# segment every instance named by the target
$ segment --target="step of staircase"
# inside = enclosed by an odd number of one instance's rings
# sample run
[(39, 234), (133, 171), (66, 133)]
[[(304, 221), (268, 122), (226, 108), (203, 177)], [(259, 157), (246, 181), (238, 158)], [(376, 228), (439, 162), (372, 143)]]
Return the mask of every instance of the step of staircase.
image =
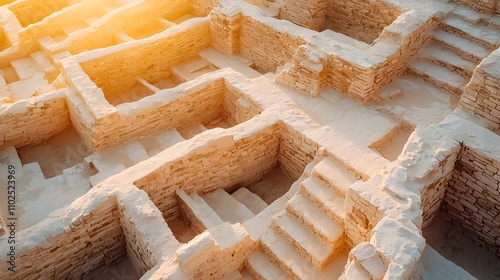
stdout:
[(478, 24), (484, 16), (482, 14), (476, 11), (466, 7), (462, 6), (456, 6), (452, 12), (453, 15), (462, 19), (472, 24)]
[(223, 189), (218, 189), (212, 192), (208, 193), (201, 196), (211, 208), (213, 208), (222, 220), (235, 224), (236, 223), (242, 223), (247, 220), (252, 218), (256, 215), (243, 204), (230, 195)]
[(312, 174), (332, 188), (336, 192), (344, 197), (349, 186), (358, 181), (358, 179), (353, 174), (348, 171), (338, 163), (330, 158), (326, 157), (318, 163), (313, 169)]
[(5, 97), (10, 97), (11, 94), (9, 88), (5, 79), (0, 72), (0, 100)]
[(341, 245), (340, 243), (343, 236), (343, 226), (333, 219), (327, 216), (325, 212), (301, 193), (296, 193), (286, 204), (286, 210), (305, 225), (321, 239), (323, 243), (333, 245), (335, 249)]
[(291, 214), (284, 210), (272, 217), (272, 227), (286, 238), (302, 255), (306, 259), (312, 263), (315, 267), (320, 268), (324, 267), (331, 259), (335, 252), (333, 248), (324, 244), (322, 240), (311, 231)]
[(284, 273), (276, 264), (272, 262), (270, 258), (260, 250), (256, 250), (256, 251), (248, 256), (245, 263), (245, 266), (250, 274), (256, 279), (277, 280), (285, 280), (289, 279)]
[(409, 70), (426, 81), (445, 91), (452, 92), (460, 95), (463, 91), (463, 88), (467, 82), (461, 75), (454, 73), (443, 67), (438, 66), (428, 61), (421, 59), (416, 59), (409, 64)]
[(186, 139), (190, 139), (199, 134), (207, 130), (207, 128), (201, 123), (195, 123), (189, 126), (178, 130), (178, 131), (183, 138)]
[(38, 67), (44, 71), (46, 78), (50, 81), (55, 79), (59, 72), (57, 68), (53, 65), (51, 60), (44, 53), (40, 51), (36, 51), (38, 52), (34, 52), (30, 55), (33, 60)]
[(23, 176), (25, 176), (28, 178), (30, 178), (29, 181), (31, 183), (37, 184), (46, 180), (42, 170), (41, 167), (38, 162), (30, 162), (32, 163), (28, 163), (23, 166)]
[(489, 22), (489, 26), (500, 29), (500, 15), (491, 15)]
[(264, 252), (271, 260), (277, 264), (279, 268), (288, 274), (286, 279), (309, 279), (310, 276), (314, 274), (315, 270), (314, 266), (301, 255), (290, 243), (286, 238), (272, 229), (270, 229), (262, 235), (260, 240), (261, 242), (261, 247)]
[(126, 154), (134, 165), (150, 158), (145, 148), (140, 141), (134, 140), (135, 141), (128, 142), (123, 149)]
[(238, 280), (242, 279), (242, 277), (241, 273), (237, 270), (234, 271), (225, 275), (220, 278), (220, 280)]
[(447, 32), (440, 29), (433, 32), (433, 40), (439, 45), (456, 53), (462, 57), (477, 64), (481, 63), (481, 60), (489, 55), (490, 51), (483, 46), (451, 33)]
[(20, 80), (25, 80), (36, 75), (37, 74), (41, 72), (34, 60), (30, 57), (27, 57), (19, 59), (10, 62), (10, 64), (16, 73)]
[(186, 218), (190, 220), (190, 224), (199, 232), (201, 232), (207, 229), (215, 227), (223, 223), (223, 221), (217, 214), (197, 193), (193, 193), (189, 195), (186, 194), (184, 190), (178, 190), (175, 192), (179, 200), (179, 206), (184, 214), (185, 213)]
[(205, 60), (211, 65), (215, 68), (221, 69), (229, 67), (237, 71), (245, 76), (250, 79), (256, 78), (262, 75), (257, 71), (250, 67), (255, 64), (252, 60), (242, 55), (235, 55), (233, 56), (227, 55), (219, 51), (214, 48), (208, 48), (199, 52), (199, 56)]
[(324, 211), (326, 215), (332, 219), (335, 219), (339, 224), (343, 225), (344, 223), (345, 212), (344, 211), (344, 198), (336, 192), (330, 188), (320, 180), (314, 177), (309, 177), (301, 183), (299, 189), (299, 193), (301, 193), (315, 204)]
[(139, 140), (145, 148), (149, 156), (151, 157), (176, 144), (185, 140), (179, 133), (176, 129), (170, 129), (148, 136), (144, 137)]
[(437, 65), (444, 67), (453, 72), (459, 74), (466, 79), (470, 79), (476, 66), (477, 65), (473, 62), (465, 59), (449, 49), (445, 49), (439, 46), (431, 44), (422, 48), (419, 52), (420, 58), (425, 59)]
[(496, 29), (485, 26), (470, 23), (458, 17), (448, 17), (443, 20), (441, 26), (443, 30), (457, 35), (481, 45), (489, 50), (493, 50), (500, 46), (500, 32)]
[[(90, 177), (89, 180), (92, 186), (96, 186), (103, 181), (112, 176), (117, 174), (126, 169), (126, 167), (122, 164), (113, 164), (105, 165), (107, 164), (103, 164), (99, 166), (99, 169), (95, 168), (100, 172)], [(95, 167), (94, 165), (91, 166)]]
[(246, 188), (242, 187), (238, 189), (238, 190), (231, 194), (231, 196), (238, 200), (239, 202), (243, 204), (249, 209), (256, 215), (262, 211), (266, 208), (267, 208), (268, 204), (264, 201), (257, 195)]
[(204, 74), (211, 72), (215, 70), (206, 60), (200, 57), (196, 57), (181, 64), (173, 66), (171, 70), (173, 75), (177, 82), (182, 83), (192, 80)]

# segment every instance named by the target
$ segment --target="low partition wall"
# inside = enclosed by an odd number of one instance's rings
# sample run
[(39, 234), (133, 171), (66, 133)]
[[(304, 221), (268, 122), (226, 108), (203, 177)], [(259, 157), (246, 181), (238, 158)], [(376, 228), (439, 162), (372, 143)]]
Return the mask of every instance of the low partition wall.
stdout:
[[(238, 75), (231, 69), (217, 71), (171, 89), (162, 90), (153, 95), (132, 103), (126, 103), (113, 107), (107, 103), (108, 110), (96, 106), (94, 110), (101, 114), (100, 119), (85, 111), (90, 107), (75, 95), (70, 100), (69, 105), (73, 123), (88, 146), (94, 149), (99, 149), (134, 139), (160, 131), (174, 128), (179, 130), (195, 123), (209, 123), (215, 119), (222, 117), (229, 125), (233, 126), (245, 121), (262, 112), (262, 108), (251, 100), (242, 92), (231, 86), (232, 81), (237, 82), (243, 80), (244, 76)], [(225, 77), (238, 76), (230, 82)]]
[[(158, 246), (159, 241), (166, 247), (173, 246), (174, 250), (180, 246), (154, 206), (144, 193), (131, 186), (120, 186), (121, 194), (106, 188), (94, 189), (68, 206), (52, 213), (49, 217), (32, 227), (21, 231), (17, 233), (17, 240), (23, 240), (15, 245), (15, 273), (7, 270), (11, 265), (8, 261), (10, 248), (6, 246), (0, 247), (2, 258), (0, 268), (4, 273), (4, 279), (33, 279), (48, 278), (55, 279), (91, 277), (102, 272), (128, 255), (136, 269), (142, 274), (153, 267), (159, 261), (164, 253)], [(7, 236), (1, 236), (0, 241), (7, 243)], [(151, 229), (152, 225), (156, 231), (153, 235)], [(163, 229), (162, 233), (158, 233), (159, 229)], [(140, 201), (140, 207), (136, 204)], [(149, 217), (146, 221), (143, 217)]]
[(51, 93), (21, 101), (11, 105), (3, 105), (0, 109), (0, 149), (10, 146), (14, 146), (18, 148), (27, 145), (35, 145), (49, 138), (53, 135), (63, 130), (70, 124), (69, 119), (69, 114), (66, 102), (66, 89), (61, 89)]
[[(91, 28), (79, 31), (66, 42), (67, 46), (60, 46), (68, 49), (73, 54), (77, 54), (90, 49), (102, 48), (115, 45), (116, 41), (116, 33), (124, 30), (125, 26), (139, 26), (143, 23), (162, 17), (168, 20), (172, 20), (190, 12), (190, 7), (187, 0), (169, 0), (167, 5), (163, 0), (150, 0), (146, 1), (139, 1), (128, 4), (104, 16), (99, 20), (93, 23)], [(130, 24), (132, 21), (134, 24)]]
[[(268, 172), (278, 165), (291, 179), (296, 180), (302, 173), (306, 165), (312, 161), (318, 150), (318, 144), (290, 128), (273, 114), (266, 111), (241, 125), (223, 131), (215, 129), (203, 135), (199, 135), (189, 141), (191, 146), (191, 151), (186, 151), (171, 161), (166, 161), (154, 171), (135, 182), (136, 186), (146, 191), (161, 211), (167, 221), (177, 218), (180, 214), (175, 194), (176, 190), (181, 189), (188, 193), (196, 192), (203, 194), (219, 189), (231, 190), (236, 186), (246, 186), (261, 179)], [(184, 146), (174, 146), (183, 151)], [(193, 146), (194, 142), (203, 144)], [(210, 135), (217, 135), (212, 139)]]
[[(255, 60), (255, 67), (262, 72), (274, 72), (280, 67), (285, 66), (276, 78), (278, 82), (289, 85), (311, 95), (317, 95), (324, 86), (328, 85), (361, 102), (366, 102), (397, 77), (405, 72), (409, 63), (420, 48), (429, 41), (433, 30), (438, 27), (440, 20), (449, 7), (426, 5), (419, 7), (409, 7), (390, 24), (381, 30), (381, 34), (370, 46), (351, 38), (349, 43), (345, 43), (345, 35), (337, 34), (335, 39), (312, 30), (300, 27), (289, 22), (268, 17), (258, 9), (243, 2), (238, 9), (222, 0), (221, 5), (214, 9), (210, 16), (210, 26), (213, 44), (217, 49), (228, 54), (241, 53)], [(403, 12), (405, 7), (397, 7)]]

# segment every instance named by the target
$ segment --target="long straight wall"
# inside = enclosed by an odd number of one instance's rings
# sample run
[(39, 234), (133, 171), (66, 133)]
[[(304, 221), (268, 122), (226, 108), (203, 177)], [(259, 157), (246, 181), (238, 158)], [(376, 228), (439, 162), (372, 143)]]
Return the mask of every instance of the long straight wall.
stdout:
[(329, 0), (326, 28), (346, 35), (350, 37), (370, 44), (378, 37), (384, 28), (392, 23), (402, 12), (400, 9), (382, 0), (359, 0), (341, 1)]
[(183, 158), (170, 162), (136, 182), (135, 185), (147, 192), (152, 200), (164, 215), (165, 220), (169, 221), (179, 216), (179, 212), (174, 192), (178, 189), (182, 189), (188, 193), (195, 191), (202, 193), (209, 192), (220, 188), (225, 189), (240, 185), (247, 185), (262, 178), (262, 176), (276, 166), (278, 158), (280, 125), (275, 124), (270, 126), (265, 126), (260, 130), (251, 135), (235, 140), (236, 136), (229, 135), (215, 140), (208, 146), (204, 146), (198, 153), (196, 150)]
[(171, 77), (171, 67), (194, 57), (199, 51), (210, 46), (210, 39), (208, 25), (208, 21), (200, 21), (199, 23), (174, 35), (165, 37), (145, 45), (143, 44), (134, 47), (124, 48), (109, 55), (103, 56), (90, 61), (85, 61), (80, 64), (82, 68), (89, 76), (96, 85), (103, 90), (106, 96), (110, 97), (130, 88), (136, 83), (134, 77), (140, 77), (150, 82), (153, 82)]

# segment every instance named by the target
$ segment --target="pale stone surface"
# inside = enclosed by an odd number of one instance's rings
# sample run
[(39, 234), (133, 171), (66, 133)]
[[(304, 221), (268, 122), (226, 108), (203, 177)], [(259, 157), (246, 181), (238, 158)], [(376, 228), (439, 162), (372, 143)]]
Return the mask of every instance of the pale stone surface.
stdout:
[[(433, 251), (422, 237), (438, 213), (443, 213), (477, 243), (499, 257), (500, 140), (500, 26), (498, 1), (444, 1), (358, 0), (351, 1), (255, 0), (167, 0), (75, 0), (0, 0), (0, 184), (2, 188), (0, 199), (0, 274), (2, 279), (110, 278), (110, 274), (133, 272), (119, 277), (134, 279), (364, 279), (470, 278), (474, 277)], [(66, 142), (78, 142), (80, 146), (65, 155), (57, 145), (67, 129), (79, 133)], [(9, 240), (15, 237), (16, 272), (10, 272)], [(15, 189), (16, 207), (12, 208), (12, 193)], [(46, 164), (52, 160), (54, 165), (48, 174)]]

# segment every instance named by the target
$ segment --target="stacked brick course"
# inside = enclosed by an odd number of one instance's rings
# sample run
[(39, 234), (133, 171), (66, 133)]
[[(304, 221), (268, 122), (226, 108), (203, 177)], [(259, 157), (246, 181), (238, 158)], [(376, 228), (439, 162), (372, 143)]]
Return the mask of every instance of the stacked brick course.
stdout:
[(498, 12), (498, 8), (500, 7), (500, 3), (496, 0), (453, 0), (453, 2), (457, 3), (457, 4), (469, 7), (479, 12), (488, 14), (492, 14), (496, 12)]
[(190, 242), (177, 250), (177, 256), (186, 278), (192, 277), (195, 279), (219, 279), (243, 267), (244, 259), (255, 249), (256, 244), (250, 237), (244, 228), (239, 224), (232, 225), (226, 222), (198, 236)]
[[(126, 253), (125, 245), (125, 239), (122, 232), (116, 200), (111, 197), (89, 213), (72, 222), (68, 228), (58, 234), (30, 249), (19, 252), (17, 271), (12, 277), (17, 277), (21, 279), (39, 279), (45, 277), (55, 279), (89, 277), (101, 271), (114, 262), (124, 257)], [(1, 271), (7, 271), (7, 262), (1, 261), (0, 266)]]
[(468, 85), (465, 88), (464, 93), (460, 99), (459, 106), (472, 114), (486, 123), (489, 128), (493, 130), (500, 129), (500, 73), (498, 70), (498, 65), (500, 62), (500, 49), (498, 49), (485, 58), (475, 70), (472, 78)]
[(299, 36), (293, 35), (285, 30), (279, 31), (253, 17), (247, 16), (243, 16), (241, 20), (240, 34), (241, 38), (240, 39), (241, 53), (255, 61), (256, 69), (261, 72), (275, 72), (278, 67), (283, 65), (292, 58), (297, 48), (305, 43)]
[[(338, 1), (329, 1), (327, 20), (327, 28), (342, 33), (358, 40), (363, 41), (369, 44), (375, 40), (386, 26), (390, 25), (403, 11), (399, 8), (383, 0), (372, 1), (366, 0), (356, 0), (354, 1), (347, 1), (339, 3)], [(376, 17), (372, 16), (377, 13)]]
[(120, 93), (129, 89), (135, 84), (135, 79), (130, 79), (130, 77), (140, 77), (151, 83), (170, 77), (170, 68), (195, 56), (199, 51), (210, 46), (210, 38), (208, 35), (208, 21), (200, 18), (199, 22), (195, 23), (189, 27), (182, 28), (165, 35), (157, 40), (151, 40), (138, 44), (134, 47), (123, 48), (122, 46), (116, 46), (114, 54), (108, 54), (96, 51), (94, 59), (80, 62), (82, 68), (89, 76), (96, 85), (104, 91), (105, 96), (110, 97)]
[(36, 0), (30, 0), (26, 1), (20, 1), (10, 6), (9, 9), (16, 15), (20, 22), (23, 27), (27, 27), (29, 25), (40, 21), (51, 14), (60, 10), (69, 5), (68, 0), (55, 0), (47, 1), (42, 5), (40, 5), (40, 2)]
[[(260, 128), (260, 130), (249, 136), (228, 135), (220, 138), (209, 144), (208, 149), (200, 153), (195, 151), (178, 160), (172, 161), (139, 180), (135, 183), (137, 187), (146, 191), (164, 215), (167, 221), (177, 218), (179, 214), (174, 191), (181, 188), (188, 193), (195, 191), (200, 192), (209, 192), (220, 188), (225, 189), (240, 185), (247, 185), (259, 179), (266, 173), (276, 166), (279, 146), (279, 124)], [(206, 178), (212, 178), (208, 182)]]
[(444, 209), (454, 223), (464, 227), (469, 231), (469, 235), (479, 244), (484, 246), (500, 257), (500, 202), (497, 197), (500, 197), (500, 158), (496, 155), (492, 157), (484, 154), (466, 146), (464, 146), (460, 151), (453, 175), (453, 179), (448, 187), (444, 201)]
[(22, 101), (17, 103), (13, 106), (0, 113), (0, 149), (9, 146), (13, 146), (20, 147), (31, 144), (37, 144), (49, 138), (69, 125), (69, 113), (66, 105), (65, 90), (60, 90), (50, 94)]
[[(326, 29), (327, 23), (327, 16), (331, 10), (329, 7), (331, 1), (325, 0), (316, 0), (312, 1), (298, 0), (285, 0), (283, 8), (280, 11), (279, 18), (287, 20), (296, 24), (313, 30), (320, 31)], [(340, 4), (336, 3), (338, 5)]]

